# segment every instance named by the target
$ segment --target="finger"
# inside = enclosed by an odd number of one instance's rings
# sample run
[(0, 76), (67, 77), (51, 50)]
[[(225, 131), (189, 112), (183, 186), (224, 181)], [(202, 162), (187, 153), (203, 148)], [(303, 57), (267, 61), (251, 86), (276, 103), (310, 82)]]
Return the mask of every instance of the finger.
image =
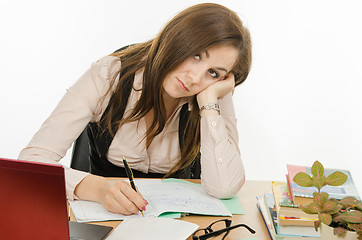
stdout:
[(137, 193), (140, 195), (141, 199), (142, 197), (145, 204), (145, 206), (149, 204), (148, 202), (143, 196), (140, 192), (137, 186), (136, 185)]
[(235, 84), (235, 78), (233, 74), (229, 74), (225, 79), (225, 81), (227, 81), (231, 83)]
[(223, 80), (231, 80), (229, 79), (235, 80), (235, 77), (233, 73), (231, 72), (230, 72), (226, 74)]
[(133, 190), (129, 184), (123, 181), (120, 181), (115, 184), (115, 188), (116, 190), (114, 193), (114, 197), (117, 202), (125, 208), (132, 213), (136, 213), (140, 211), (140, 210), (133, 201), (138, 196), (136, 192)]
[(147, 205), (142, 195), (138, 190), (137, 192), (127, 183), (125, 184), (120, 184), (120, 189), (126, 198), (130, 200), (138, 209), (138, 211), (141, 210), (145, 210)]
[(114, 198), (113, 194), (107, 194), (105, 197), (105, 201), (103, 202), (103, 206), (109, 211), (115, 213), (119, 213), (125, 215), (129, 215), (133, 214), (133, 213), (121, 205), (119, 201), (118, 201)]
[[(114, 212), (124, 213), (129, 215), (133, 213), (137, 213), (139, 210), (138, 208), (132, 201), (129, 197), (125, 195), (124, 190), (128, 188), (132, 189), (129, 184), (122, 180), (118, 180), (120, 181), (111, 181), (104, 198), (105, 200), (103, 205), (105, 205), (107, 209), (112, 209), (113, 213)], [(114, 204), (114, 206), (108, 206), (112, 204)]]
[(139, 198), (142, 198), (145, 204), (143, 205), (147, 206), (149, 203), (148, 202), (143, 196), (139, 190), (137, 186), (136, 185), (137, 192), (136, 190), (137, 194), (141, 197)]

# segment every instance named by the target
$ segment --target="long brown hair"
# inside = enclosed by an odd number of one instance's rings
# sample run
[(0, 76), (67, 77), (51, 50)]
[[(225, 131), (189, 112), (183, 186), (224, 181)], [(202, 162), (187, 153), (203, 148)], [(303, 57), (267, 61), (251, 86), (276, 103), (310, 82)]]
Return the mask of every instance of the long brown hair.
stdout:
[[(141, 120), (152, 108), (154, 112), (154, 118), (150, 127), (147, 131), (145, 137), (149, 139), (149, 144), (163, 129), (166, 122), (166, 111), (162, 96), (164, 90), (162, 86), (165, 76), (179, 65), (187, 58), (215, 45), (226, 44), (236, 47), (239, 51), (238, 59), (232, 70), (235, 77), (235, 85), (239, 85), (247, 78), (251, 64), (251, 43), (249, 31), (244, 26), (237, 14), (231, 10), (218, 4), (206, 3), (190, 7), (181, 12), (168, 22), (155, 39), (146, 42), (134, 45), (122, 51), (110, 54), (127, 60), (121, 62), (121, 69), (128, 68), (127, 73), (121, 76), (117, 86), (112, 94), (111, 107), (103, 119), (112, 135), (112, 129), (112, 123), (119, 127), (126, 122)], [(181, 152), (181, 159), (167, 175), (184, 168), (192, 162), (200, 150), (200, 118), (195, 95), (193, 99), (193, 107), (187, 124), (188, 132), (191, 136), (183, 136), (184, 147)], [(142, 68), (144, 68), (142, 91), (140, 98), (131, 112), (120, 121), (116, 122), (112, 121), (120, 105), (123, 93), (120, 83)]]

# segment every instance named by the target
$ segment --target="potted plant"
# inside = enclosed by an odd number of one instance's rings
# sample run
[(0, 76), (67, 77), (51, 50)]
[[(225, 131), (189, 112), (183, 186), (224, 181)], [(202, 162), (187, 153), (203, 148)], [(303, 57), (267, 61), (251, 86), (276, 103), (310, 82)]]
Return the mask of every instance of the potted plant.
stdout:
[(342, 239), (348, 235), (352, 235), (352, 238), (344, 238), (347, 239), (357, 239), (362, 240), (362, 202), (353, 197), (346, 197), (339, 200), (332, 198), (330, 198), (328, 193), (320, 191), (322, 187), (326, 185), (335, 186), (339, 186), (345, 183), (347, 179), (347, 175), (339, 171), (334, 172), (326, 177), (324, 174), (324, 167), (319, 161), (315, 161), (311, 169), (312, 177), (304, 172), (297, 173), (293, 179), (296, 184), (303, 187), (316, 187), (319, 191), (313, 193), (313, 202), (308, 205), (300, 205), (300, 207), (305, 213), (312, 214), (318, 214), (319, 220), (315, 222), (316, 231), (318, 231), (318, 227), (322, 227), (321, 238), (330, 240), (333, 238), (324, 236), (325, 232), (325, 228), (330, 228), (336, 239)]

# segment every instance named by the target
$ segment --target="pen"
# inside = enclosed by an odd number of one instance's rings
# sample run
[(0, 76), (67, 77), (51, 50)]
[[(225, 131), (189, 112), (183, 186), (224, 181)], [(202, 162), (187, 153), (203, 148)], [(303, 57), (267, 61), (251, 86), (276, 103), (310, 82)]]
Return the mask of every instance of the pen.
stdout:
[[(129, 166), (124, 156), (122, 157), (126, 172), (127, 176), (128, 176), (129, 180), (130, 183), (132, 188), (137, 192), (135, 184), (133, 179), (133, 175), (132, 171)], [(140, 210), (140, 211), (142, 215), (143, 216), (144, 216), (143, 211), (144, 210)]]

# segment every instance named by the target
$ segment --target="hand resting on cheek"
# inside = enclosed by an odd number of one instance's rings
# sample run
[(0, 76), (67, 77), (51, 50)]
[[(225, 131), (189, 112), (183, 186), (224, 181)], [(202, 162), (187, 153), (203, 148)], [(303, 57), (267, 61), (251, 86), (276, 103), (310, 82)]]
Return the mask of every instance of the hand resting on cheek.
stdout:
[(222, 97), (224, 96), (233, 90), (235, 86), (235, 79), (233, 74), (232, 73), (228, 73), (225, 77), (225, 78), (218, 81), (214, 83), (199, 93), (197, 94), (197, 98), (198, 104), (200, 108), (205, 104), (217, 102), (217, 99)]

